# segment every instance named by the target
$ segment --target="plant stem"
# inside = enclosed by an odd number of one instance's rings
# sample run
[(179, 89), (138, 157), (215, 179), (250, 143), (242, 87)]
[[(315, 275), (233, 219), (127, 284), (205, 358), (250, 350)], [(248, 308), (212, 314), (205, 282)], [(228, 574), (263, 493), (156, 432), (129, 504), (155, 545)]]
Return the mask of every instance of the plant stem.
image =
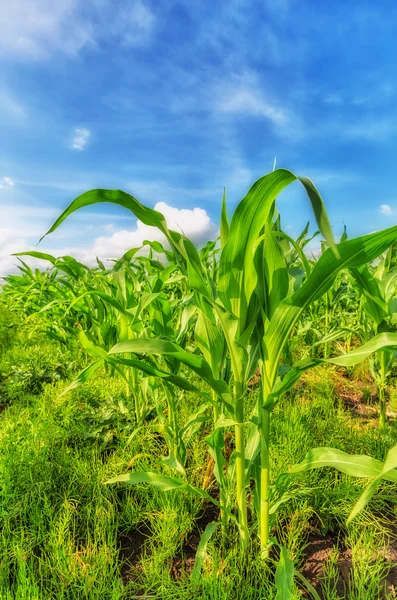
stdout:
[(176, 405), (175, 398), (174, 390), (165, 385), (165, 390), (168, 406), (168, 412), (169, 424), (173, 435), (172, 448), (169, 448), (170, 452), (172, 452), (175, 458), (179, 461), (179, 430), (178, 426)]
[[(225, 511), (226, 505), (226, 498), (225, 479), (223, 471), (223, 465), (218, 460), (218, 456), (216, 451), (214, 455), (215, 465), (218, 473), (219, 481), (220, 502), (221, 508), (220, 507), (221, 530), (223, 544), (227, 539), (227, 515)], [(217, 395), (213, 390), (212, 392), (212, 396), (215, 402), (213, 412), (214, 426), (219, 417), (219, 407)], [(217, 436), (221, 437), (220, 441), (223, 449), (224, 439), (224, 434), (222, 429), (218, 429)]]
[(386, 399), (385, 395), (386, 377), (386, 355), (385, 351), (379, 351), (380, 373), (380, 383), (378, 391), (380, 413), (379, 418), (379, 422), (380, 428), (384, 428), (387, 422), (386, 411)]
[(248, 547), (249, 535), (248, 526), (246, 497), (245, 486), (245, 450), (244, 427), (244, 407), (242, 394), (236, 400), (236, 420), (238, 423), (235, 427), (236, 461), (236, 488), (237, 502), (239, 514), (240, 536), (240, 543), (242, 551), (246, 551)]
[(260, 550), (261, 559), (267, 559), (269, 555), (269, 538), (270, 534), (269, 527), (269, 475), (270, 477), (269, 461), (270, 427), (271, 410), (262, 406), (260, 414), (261, 439), (260, 454), (260, 503), (259, 526)]
[[(325, 296), (325, 324), (326, 334), (328, 334), (329, 326), (329, 293), (327, 292)], [(324, 358), (327, 359), (328, 357), (328, 343), (327, 341), (324, 345)]]

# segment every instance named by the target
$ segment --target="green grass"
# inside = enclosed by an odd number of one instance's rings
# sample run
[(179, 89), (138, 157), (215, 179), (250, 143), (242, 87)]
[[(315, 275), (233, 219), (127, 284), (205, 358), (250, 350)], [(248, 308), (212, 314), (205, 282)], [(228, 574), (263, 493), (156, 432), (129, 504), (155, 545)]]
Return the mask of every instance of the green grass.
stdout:
[[(131, 438), (134, 425), (123, 380), (100, 371), (89, 383), (66, 395), (61, 393), (86, 359), (73, 349), (63, 350), (38, 335), (27, 340), (22, 329), (10, 338), (0, 327), (0, 336), (4, 343), (0, 364), (3, 411), (0, 416), (0, 520), (2, 529), (0, 559), (0, 599), (55, 600), (87, 599), (116, 600), (136, 598), (225, 600), (231, 598), (244, 600), (273, 599), (275, 595), (273, 563), (265, 564), (257, 558), (257, 547), (244, 558), (239, 554), (237, 533), (231, 529), (228, 547), (222, 550), (219, 534), (210, 541), (199, 584), (191, 584), (188, 561), (183, 567), (184, 546), (203, 511), (202, 502), (186, 493), (164, 492), (146, 486), (104, 485), (105, 481), (133, 466), (137, 470), (168, 471), (159, 459), (165, 452), (164, 443), (154, 430), (147, 427)], [(344, 523), (364, 484), (327, 468), (298, 476), (291, 499), (278, 514), (273, 533), (290, 549), (299, 569), (305, 566), (305, 548), (313, 531), (319, 538), (333, 536), (335, 548), (326, 559), (320, 584), (324, 598), (337, 599), (335, 577), (342, 552), (350, 561), (347, 597), (352, 600), (371, 600), (384, 597), (385, 577), (393, 564), (384, 557), (390, 531), (387, 523), (395, 521), (397, 509), (392, 486), (385, 483), (367, 508), (348, 529)], [(380, 429), (350, 414), (339, 399), (334, 368), (321, 367), (312, 372), (301, 385), (277, 406), (272, 422), (273, 447), (272, 466), (275, 477), (301, 458), (309, 448), (325, 445), (356, 453), (366, 453), (383, 460), (395, 437), (395, 428)], [(187, 468), (189, 480), (201, 485), (206, 473), (208, 455), (201, 430), (188, 448)], [(138, 539), (137, 530), (142, 529), (148, 534), (134, 561), (134, 569), (122, 568), (119, 548), (121, 539)], [(193, 411), (195, 396), (187, 393), (181, 400), (179, 416), (182, 422)], [(302, 591), (295, 587), (295, 599), (303, 598)], [(57, 371), (57, 364), (68, 364), (68, 369)], [(130, 575), (122, 580), (121, 571)]]

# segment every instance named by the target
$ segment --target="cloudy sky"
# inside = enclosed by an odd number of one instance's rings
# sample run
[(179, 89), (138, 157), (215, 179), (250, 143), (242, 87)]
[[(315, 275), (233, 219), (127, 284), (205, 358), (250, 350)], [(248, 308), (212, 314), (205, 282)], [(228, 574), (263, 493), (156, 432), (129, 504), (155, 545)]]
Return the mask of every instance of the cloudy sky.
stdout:
[[(397, 34), (397, 3), (390, 0), (316, 2), (312, 0), (223, 0), (212, 2), (129, 0), (114, 3), (109, 0), (13, 0), (0, 8), (0, 247), (0, 275), (9, 272), (15, 262), (10, 253), (32, 248), (61, 210), (77, 195), (92, 187), (122, 188), (164, 213), (172, 227), (181, 229), (199, 244), (217, 233), (222, 191), (225, 184), (230, 211), (258, 177), (271, 170), (276, 155), (278, 165), (314, 179), (327, 204), (336, 237), (341, 234), (345, 222), (351, 237), (394, 224), (397, 216)], [(70, 253), (87, 262), (116, 256), (156, 234), (120, 208), (104, 205), (79, 212), (37, 248), (60, 255)], [(279, 198), (284, 227), (296, 235), (311, 215), (302, 192), (296, 183)]]

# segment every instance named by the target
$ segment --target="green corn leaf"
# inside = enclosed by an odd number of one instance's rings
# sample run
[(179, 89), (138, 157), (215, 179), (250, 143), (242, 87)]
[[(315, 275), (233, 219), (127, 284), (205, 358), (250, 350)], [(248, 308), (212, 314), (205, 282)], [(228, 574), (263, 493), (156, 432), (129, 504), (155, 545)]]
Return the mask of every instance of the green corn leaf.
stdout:
[(128, 340), (120, 343), (111, 348), (108, 355), (112, 355), (120, 353), (140, 353), (167, 355), (183, 363), (199, 375), (219, 396), (225, 404), (232, 410), (231, 397), (230, 391), (226, 383), (222, 380), (215, 379), (210, 366), (202, 356), (186, 352), (179, 346), (173, 342), (163, 339), (135, 338), (137, 339)]
[(267, 221), (265, 228), (264, 251), (264, 259), (262, 259), (264, 266), (265, 275), (268, 300), (266, 308), (267, 317), (270, 319), (279, 304), (288, 295), (289, 282), (288, 271), (286, 266), (285, 259), (280, 246), (276, 238), (276, 233), (274, 232), (270, 221)]
[(195, 329), (195, 342), (198, 346), (207, 362), (211, 365), (212, 372), (219, 377), (224, 362), (226, 346), (224, 338), (221, 333), (218, 326), (201, 310), (199, 309), (197, 317)]
[(131, 260), (135, 255), (141, 248), (137, 247), (139, 248), (133, 248), (124, 253), (124, 255), (115, 263), (113, 267), (113, 271), (117, 271), (116, 272), (120, 270), (124, 264), (129, 263)]
[(289, 557), (287, 548), (280, 546), (280, 558), (276, 569), (275, 578), (276, 588), (277, 592), (276, 596), (276, 600), (291, 600), (292, 596), (294, 573), (294, 566), (293, 562)]
[(211, 435), (207, 436), (204, 441), (208, 444), (210, 456), (214, 459), (214, 474), (217, 481), (218, 485), (223, 485), (224, 479), (223, 470), (226, 463), (223, 451), (225, 446), (224, 434), (222, 430), (218, 429), (212, 432)]
[(89, 339), (84, 331), (80, 330), (78, 336), (81, 344), (88, 354), (97, 358), (103, 358), (107, 356), (107, 351), (102, 348), (96, 345)]
[(88, 269), (86, 266), (79, 262), (74, 258), (70, 256), (63, 256), (57, 258), (49, 254), (36, 251), (27, 251), (25, 252), (17, 253), (13, 256), (28, 256), (42, 260), (48, 261), (59, 270), (64, 272), (68, 275), (74, 278), (83, 275)]
[(387, 317), (389, 313), (387, 305), (382, 295), (379, 283), (370, 273), (366, 265), (351, 270), (351, 273), (356, 281), (366, 300), (364, 306), (365, 310), (372, 319), (378, 325)]
[(94, 189), (86, 192), (76, 198), (56, 220), (40, 241), (47, 235), (55, 231), (63, 222), (66, 218), (76, 211), (84, 207), (100, 203), (111, 203), (116, 204), (128, 209), (141, 221), (146, 225), (156, 227), (165, 235), (172, 247), (183, 260), (188, 262), (191, 284), (194, 289), (198, 289), (207, 294), (210, 292), (204, 277), (199, 255), (195, 247), (192, 242), (179, 233), (168, 228), (166, 220), (161, 213), (143, 205), (135, 198), (131, 195), (121, 190)]
[(76, 198), (56, 220), (44, 236), (40, 240), (40, 241), (47, 235), (55, 231), (65, 219), (75, 211), (87, 206), (100, 203), (111, 203), (120, 205), (128, 209), (139, 219), (145, 224), (150, 226), (154, 226), (158, 228), (167, 236), (168, 230), (166, 222), (162, 214), (143, 205), (131, 195), (120, 190), (115, 190), (95, 189), (84, 193)]
[(382, 466), (382, 470), (378, 475), (365, 489), (357, 502), (353, 508), (348, 518), (347, 523), (349, 523), (363, 510), (370, 500), (383, 480), (397, 482), (397, 445), (395, 445), (388, 452), (385, 462)]
[(135, 320), (139, 318), (142, 312), (156, 300), (157, 300), (160, 294), (158, 293), (142, 292), (140, 296), (138, 305), (132, 310)]
[[(292, 245), (299, 257), (305, 270), (307, 276), (309, 276), (311, 271), (311, 267), (309, 262), (302, 248), (299, 244), (299, 237), (297, 241), (296, 241), (284, 232), (280, 230), (276, 232), (276, 236), (284, 239), (288, 241)], [(305, 226), (308, 227), (309, 223)], [(307, 229), (305, 228), (304, 232)]]
[(323, 448), (314, 448), (308, 452), (302, 462), (291, 467), (289, 472), (294, 474), (308, 471), (319, 468), (328, 467), (332, 467), (343, 473), (353, 477), (362, 478), (382, 478), (393, 483), (397, 483), (397, 471), (392, 468), (385, 470), (383, 462), (366, 455), (351, 455), (338, 449), (325, 447)]
[(169, 467), (171, 469), (175, 470), (181, 474), (186, 476), (185, 470), (183, 466), (177, 458), (172, 454), (168, 455), (170, 456), (162, 457), (162, 463)]
[(22, 252), (14, 254), (12, 255), (15, 256), (28, 256), (36, 258), (42, 260), (49, 261), (52, 265), (56, 265), (57, 259), (53, 256), (49, 254), (36, 251), (28, 251), (26, 252)]
[(325, 361), (336, 365), (345, 366), (353, 366), (360, 363), (367, 358), (373, 353), (382, 350), (397, 348), (397, 333), (389, 332), (385, 332), (375, 336), (358, 348), (344, 355), (330, 358)]
[(132, 321), (133, 317), (114, 297), (104, 292), (96, 290), (89, 290), (74, 299), (69, 305), (65, 312), (64, 317), (71, 311), (74, 306), (80, 302), (85, 298), (91, 296), (96, 296), (100, 298), (110, 305), (118, 311), (123, 314), (127, 317)]
[(186, 443), (195, 432), (200, 428), (201, 424), (209, 420), (210, 418), (208, 415), (202, 414), (209, 409), (209, 404), (203, 404), (198, 411), (191, 415), (188, 420), (185, 424), (180, 430), (180, 436)]
[(75, 389), (87, 381), (93, 374), (98, 368), (102, 366), (104, 362), (104, 358), (100, 358), (93, 363), (92, 363), (81, 372), (74, 380), (62, 393), (62, 395), (66, 394)]
[(218, 525), (218, 522), (212, 522), (208, 523), (204, 531), (201, 536), (199, 544), (197, 548), (194, 566), (190, 578), (191, 582), (195, 584), (199, 582), (199, 580), (204, 562), (208, 543), (215, 532)]
[(227, 214), (226, 201), (226, 190), (224, 189), (220, 222), (220, 238), (221, 248), (224, 247), (229, 237), (229, 222)]
[(338, 244), (339, 260), (331, 250), (327, 249), (316, 264), (307, 280), (298, 290), (280, 303), (271, 319), (265, 334), (265, 342), (267, 357), (265, 362), (267, 374), (270, 382), (274, 381), (283, 348), (295, 324), (307, 306), (325, 294), (331, 287), (338, 273), (345, 268), (354, 268), (372, 261), (389, 247), (397, 236), (397, 226), (385, 230)]
[(306, 178), (301, 178), (286, 170), (281, 169), (273, 172), (258, 180), (251, 188), (244, 199), (239, 204), (231, 220), (229, 239), (222, 251), (219, 267), (220, 271), (218, 288), (220, 297), (226, 309), (238, 317), (240, 321), (239, 334), (246, 330), (249, 304), (257, 283), (257, 274), (252, 261), (252, 251), (255, 243), (269, 217), (276, 197), (287, 185), (297, 180), (301, 182), (308, 195), (321, 230), (331, 247), (335, 249), (332, 233), (323, 202), (313, 183)]
[(164, 491), (178, 490), (183, 491), (187, 491), (218, 505), (217, 501), (212, 498), (208, 493), (201, 489), (190, 485), (177, 479), (165, 476), (164, 475), (152, 472), (128, 472), (112, 478), (104, 483), (109, 484), (124, 482), (129, 483), (134, 485), (143, 483), (147, 483)]
[[(363, 361), (372, 354), (379, 351), (393, 348), (397, 348), (397, 333), (389, 332), (385, 332), (373, 337), (373, 338), (358, 348), (346, 354), (326, 359), (315, 359), (309, 358), (303, 359), (294, 365), (287, 373), (284, 377), (273, 389), (272, 393), (268, 395), (267, 399), (266, 406), (272, 406), (280, 396), (288, 392), (299, 379), (303, 373), (309, 369), (324, 363), (328, 363), (347, 367), (356, 365)], [(333, 335), (329, 339), (336, 339)], [(335, 337), (337, 333), (339, 338), (339, 333), (335, 331)]]
[(319, 595), (313, 586), (299, 571), (295, 570), (294, 574), (303, 584), (314, 599), (315, 600), (321, 600), (320, 596)]
[(208, 393), (201, 390), (194, 385), (187, 379), (162, 370), (147, 363), (141, 360), (137, 360), (130, 358), (125, 358), (113, 356), (110, 360), (108, 355), (107, 361), (114, 365), (118, 364), (134, 368), (144, 373), (149, 376), (157, 377), (185, 391), (188, 391), (196, 393), (204, 398), (208, 402), (212, 403), (212, 400)]

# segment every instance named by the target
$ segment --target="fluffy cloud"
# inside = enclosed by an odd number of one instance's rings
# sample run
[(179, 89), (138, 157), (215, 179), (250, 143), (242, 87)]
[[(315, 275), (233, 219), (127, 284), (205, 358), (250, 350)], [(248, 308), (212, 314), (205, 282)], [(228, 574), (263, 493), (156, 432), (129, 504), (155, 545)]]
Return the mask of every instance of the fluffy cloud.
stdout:
[(14, 186), (14, 181), (9, 177), (2, 177), (4, 178), (0, 179), (0, 189), (4, 189), (11, 188)]
[[(17, 216), (13, 216), (6, 211), (0, 211), (0, 215), (7, 219), (10, 226), (6, 229), (0, 229), (0, 277), (16, 270), (17, 259), (10, 254), (33, 249), (43, 252), (47, 252), (56, 256), (71, 255), (87, 265), (94, 265), (97, 257), (103, 260), (118, 258), (130, 248), (140, 247), (145, 240), (157, 240), (167, 246), (166, 240), (157, 228), (147, 226), (138, 220), (134, 230), (117, 230), (113, 224), (105, 225), (101, 228), (106, 234), (95, 239), (91, 245), (76, 247), (66, 246), (55, 250), (51, 248), (51, 243), (62, 238), (57, 237), (57, 232), (48, 238), (37, 248), (34, 244), (43, 232), (43, 227), (27, 224), (22, 228), (23, 220)], [(158, 202), (154, 208), (163, 214), (170, 229), (182, 232), (198, 246), (217, 236), (218, 229), (205, 210), (197, 207), (193, 209), (179, 209), (171, 206), (164, 202)], [(30, 258), (25, 258), (29, 264), (43, 268), (47, 268), (49, 264)], [(48, 216), (35, 209), (37, 213), (36, 218)]]
[[(92, 264), (97, 256), (103, 259), (119, 258), (125, 252), (131, 248), (138, 247), (146, 240), (155, 240), (167, 245), (164, 235), (156, 228), (148, 226), (137, 220), (136, 230), (118, 230), (109, 236), (98, 237), (91, 246), (81, 253), (81, 260)], [(188, 209), (178, 209), (163, 202), (158, 202), (153, 208), (163, 214), (167, 222), (169, 228), (181, 232), (189, 238), (198, 246), (210, 239), (214, 239), (217, 235), (218, 230), (205, 210), (200, 208)]]
[(38, 59), (49, 58), (54, 51), (75, 55), (83, 47), (89, 45), (93, 47), (110, 37), (122, 44), (133, 46), (145, 44), (150, 38), (155, 22), (155, 18), (148, 5), (141, 0), (133, 0), (125, 4), (121, 9), (115, 10), (111, 0), (87, 0), (83, 4), (77, 0), (15, 0), (0, 8), (0, 50), (4, 54)]
[(379, 209), (379, 212), (384, 215), (389, 216), (390, 216), (394, 214), (394, 212), (390, 205), (388, 204), (382, 204)]
[(25, 239), (21, 237), (15, 236), (15, 234), (12, 230), (1, 228), (0, 231), (0, 277), (4, 276), (15, 270), (17, 259), (11, 254), (27, 250), (29, 247)]
[(217, 111), (225, 113), (237, 113), (245, 115), (249, 115), (268, 119), (276, 125), (283, 125), (289, 120), (287, 112), (282, 108), (277, 106), (266, 97), (265, 97), (255, 76), (251, 73), (244, 73), (241, 75), (236, 75), (227, 82), (225, 82), (218, 88), (217, 93), (218, 99), (216, 107)]
[(286, 120), (286, 115), (284, 111), (273, 106), (264, 100), (252, 90), (243, 88), (235, 91), (233, 94), (219, 102), (218, 107), (222, 112), (241, 113), (248, 115), (265, 117), (278, 124), (283, 124)]
[(83, 150), (87, 145), (91, 134), (89, 130), (87, 129), (76, 128), (74, 134), (75, 132), (75, 134), (72, 141), (72, 148), (79, 150)]

